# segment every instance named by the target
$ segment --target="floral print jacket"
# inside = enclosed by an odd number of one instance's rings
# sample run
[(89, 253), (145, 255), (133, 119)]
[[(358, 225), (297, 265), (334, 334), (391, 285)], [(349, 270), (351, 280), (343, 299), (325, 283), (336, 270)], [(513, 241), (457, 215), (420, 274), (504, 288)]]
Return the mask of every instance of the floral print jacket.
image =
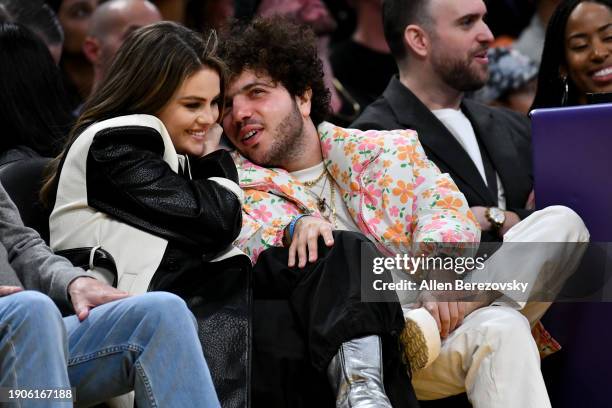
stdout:
[[(417, 133), (411, 130), (367, 131), (344, 129), (325, 122), (318, 127), (325, 167), (337, 185), (350, 214), (362, 233), (388, 253), (430, 254), (440, 249), (438, 243), (471, 243), (480, 241), (480, 229), (464, 197), (447, 174), (442, 174), (434, 164), (428, 160), (418, 140)], [(265, 168), (255, 165), (234, 151), (233, 156), (238, 169), (240, 185), (245, 193), (242, 231), (235, 244), (255, 262), (260, 252), (271, 246), (282, 246), (283, 231), (295, 215), (305, 213), (320, 216), (315, 203), (307, 192), (305, 186), (284, 170)]]
[[(341, 128), (325, 122), (318, 127), (325, 167), (339, 187), (345, 204), (362, 233), (383, 250), (390, 253), (405, 252), (417, 255), (441, 249), (439, 243), (450, 243), (453, 250), (461, 250), (461, 243), (479, 243), (480, 229), (462, 194), (448, 175), (443, 173), (427, 158), (415, 132), (411, 130), (377, 131), (364, 131)], [(237, 152), (232, 152), (239, 175), (239, 184), (244, 189), (243, 224), (241, 232), (234, 244), (248, 255), (254, 263), (262, 251), (273, 246), (282, 246), (284, 230), (295, 215), (307, 213), (320, 217), (315, 201), (306, 191), (306, 187), (284, 170), (264, 168), (251, 163)], [(562, 348), (538, 321), (532, 330), (542, 358)]]

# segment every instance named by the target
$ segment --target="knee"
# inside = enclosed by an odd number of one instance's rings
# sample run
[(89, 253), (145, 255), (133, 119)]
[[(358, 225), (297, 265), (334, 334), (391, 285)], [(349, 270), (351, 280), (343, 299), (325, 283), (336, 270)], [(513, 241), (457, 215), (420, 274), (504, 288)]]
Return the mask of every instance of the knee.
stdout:
[(39, 292), (33, 291), (24, 291), (10, 295), (5, 299), (8, 303), (9, 313), (5, 316), (8, 320), (20, 325), (24, 324), (33, 326), (38, 330), (43, 330), (43, 328), (51, 324), (58, 326), (61, 324), (62, 317), (57, 307), (49, 297)]
[(148, 319), (158, 325), (178, 324), (187, 321), (194, 322), (193, 316), (189, 310), (184, 300), (174, 294), (160, 291), (161, 292), (151, 292), (132, 298), (133, 303), (131, 312), (143, 318)]
[(547, 207), (539, 211), (546, 219), (550, 224), (556, 226), (559, 232), (558, 236), (562, 237), (562, 241), (567, 242), (588, 242), (590, 238), (590, 235), (581, 217), (573, 210), (564, 206), (557, 205)]
[(518, 311), (509, 307), (501, 306), (491, 306), (480, 310), (484, 315), (480, 317), (484, 320), (482, 326), (483, 332), (487, 340), (487, 345), (492, 345), (496, 348), (512, 346), (513, 347), (522, 347), (527, 342), (530, 347), (533, 340), (531, 334), (531, 330), (528, 319)]
[(9, 296), (10, 301), (11, 299), (13, 310), (35, 316), (39, 316), (47, 318), (61, 318), (61, 315), (58, 309), (52, 300), (47, 296), (39, 292), (33, 291), (23, 291)]

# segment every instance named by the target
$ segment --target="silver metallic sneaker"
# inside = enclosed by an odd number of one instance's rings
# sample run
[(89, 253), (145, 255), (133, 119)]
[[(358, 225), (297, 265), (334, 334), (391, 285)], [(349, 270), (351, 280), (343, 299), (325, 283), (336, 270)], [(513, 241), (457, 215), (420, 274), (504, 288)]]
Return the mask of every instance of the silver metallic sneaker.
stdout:
[(338, 352), (331, 361), (327, 369), (328, 378), (336, 396), (336, 408), (393, 408), (384, 390), (382, 368), (382, 350), (380, 337), (372, 335), (345, 342), (341, 346)]

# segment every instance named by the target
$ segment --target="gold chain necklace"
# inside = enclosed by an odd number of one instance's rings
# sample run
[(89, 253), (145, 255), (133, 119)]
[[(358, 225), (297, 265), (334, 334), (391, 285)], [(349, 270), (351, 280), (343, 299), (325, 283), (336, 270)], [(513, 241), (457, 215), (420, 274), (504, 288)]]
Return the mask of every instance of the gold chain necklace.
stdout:
[(325, 197), (321, 197), (312, 191), (311, 188), (320, 182), (323, 177), (328, 176), (327, 168), (324, 168), (323, 172), (317, 177), (313, 180), (305, 181), (301, 183), (308, 188), (311, 195), (315, 196), (317, 200), (317, 207), (322, 214), (326, 207), (329, 207), (332, 217), (332, 223), (335, 229), (337, 226), (336, 217), (335, 194), (335, 189), (334, 182), (327, 177), (322, 189), (320, 193), (322, 195), (324, 194), (325, 186), (328, 180), (330, 181), (330, 200), (331, 202), (329, 206), (327, 205)]
[(327, 173), (327, 169), (325, 167), (323, 171), (316, 179), (308, 181), (305, 181), (301, 184), (303, 184), (307, 187), (312, 187), (318, 183)]

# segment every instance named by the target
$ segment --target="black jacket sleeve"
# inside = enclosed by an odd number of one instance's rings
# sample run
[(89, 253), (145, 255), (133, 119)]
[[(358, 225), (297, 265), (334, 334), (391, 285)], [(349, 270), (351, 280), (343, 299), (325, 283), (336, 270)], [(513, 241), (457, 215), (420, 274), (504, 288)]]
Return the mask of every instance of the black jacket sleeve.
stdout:
[(194, 167), (197, 178), (189, 180), (174, 172), (163, 159), (164, 145), (160, 134), (152, 128), (140, 126), (128, 126), (104, 129), (94, 136), (87, 160), (87, 197), (89, 206), (112, 216), (125, 223), (172, 241), (176, 241), (200, 249), (204, 255), (214, 254), (226, 248), (239, 234), (241, 226), (241, 206), (238, 196), (207, 177), (224, 177), (236, 182), (237, 173), (229, 153), (220, 151), (197, 160)]

